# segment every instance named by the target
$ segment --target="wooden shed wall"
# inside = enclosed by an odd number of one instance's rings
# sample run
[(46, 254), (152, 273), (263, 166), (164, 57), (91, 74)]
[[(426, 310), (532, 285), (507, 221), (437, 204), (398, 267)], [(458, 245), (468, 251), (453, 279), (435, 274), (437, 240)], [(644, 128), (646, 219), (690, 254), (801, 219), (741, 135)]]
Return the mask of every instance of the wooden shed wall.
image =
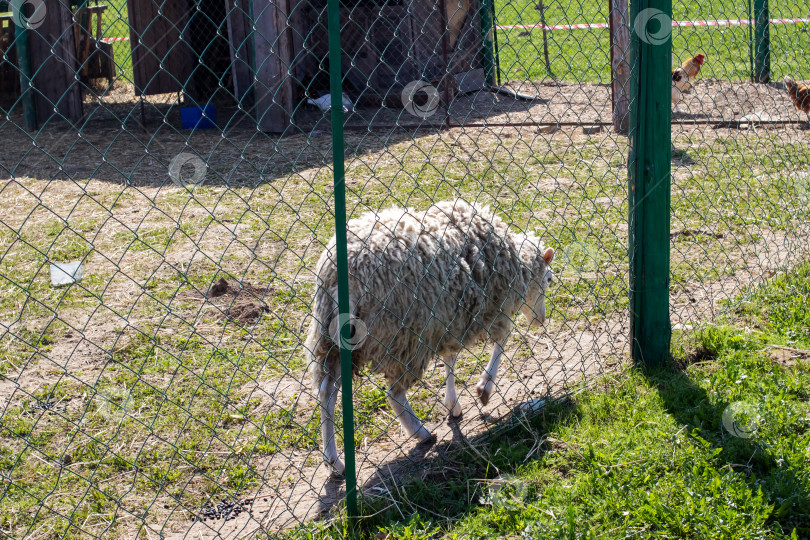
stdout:
[(78, 66), (75, 49), (74, 33), (72, 29), (72, 12), (67, 2), (55, 2), (48, 7), (44, 21), (36, 30), (28, 32), (32, 66), (34, 71), (32, 86), (35, 90), (34, 95), (37, 122), (40, 126), (53, 119), (64, 119), (74, 123), (82, 118), (81, 92), (79, 80), (77, 76)]
[[(388, 2), (382, 5), (365, 2), (341, 9), (342, 66), (345, 79), (344, 89), (353, 97), (369, 105), (398, 102), (401, 89), (412, 80), (436, 81), (446, 74), (460, 74), (480, 67), (479, 53), (480, 49), (479, 22), (477, 11), (477, 2), (468, 0), (447, 0), (448, 4), (444, 7), (440, 0), (415, 0), (408, 3)], [(328, 91), (328, 30), (325, 1), (319, 0), (299, 3), (298, 8), (302, 14), (295, 33), (304, 36), (304, 53), (297, 56), (293, 72), (301, 85), (301, 91), (309, 87), (309, 94), (317, 96)], [(450, 33), (445, 30), (453, 14), (462, 12), (466, 8), (467, 13), (460, 24), (457, 19), (458, 31), (455, 42), (450, 46)], [(447, 49), (447, 63), (443, 57), (442, 42), (444, 36)], [(442, 6), (451, 13), (450, 17), (441, 11)]]
[(166, 2), (154, 0), (127, 0), (135, 89), (136, 95), (149, 95), (181, 91), (187, 82), (190, 74), (193, 55), (188, 37), (184, 34), (191, 9), (190, 3), (185, 0)]
[[(445, 75), (461, 74), (480, 67), (480, 47), (478, 4), (477, 0), (391, 0), (378, 4), (362, 0), (344, 0), (341, 10), (342, 68), (346, 93), (361, 105), (399, 105), (401, 89), (413, 80), (426, 80), (437, 84)], [(254, 101), (257, 121), (263, 130), (284, 131), (296, 107), (308, 97), (318, 97), (328, 93), (328, 33), (326, 0), (216, 0), (227, 13), (219, 31), (227, 35), (231, 46), (224, 49), (231, 69), (222, 69), (234, 98), (246, 106)], [(204, 6), (203, 0), (182, 0), (166, 3), (155, 0), (127, 0), (130, 18), (136, 93), (140, 95), (184, 91), (201, 102), (206, 96), (189, 79), (200, 55), (194, 51), (193, 24), (188, 24), (195, 5)]]

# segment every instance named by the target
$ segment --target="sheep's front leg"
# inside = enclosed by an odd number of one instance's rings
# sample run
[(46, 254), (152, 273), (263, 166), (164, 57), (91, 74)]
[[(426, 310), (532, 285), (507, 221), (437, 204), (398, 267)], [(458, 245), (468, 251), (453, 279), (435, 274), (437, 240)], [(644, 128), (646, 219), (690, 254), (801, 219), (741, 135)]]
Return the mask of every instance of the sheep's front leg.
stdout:
[(320, 386), (318, 396), (321, 418), (321, 428), (322, 436), (324, 461), (332, 466), (337, 474), (343, 474), (345, 470), (345, 466), (339, 457), (336, 444), (334, 414), (338, 393), (338, 383), (339, 379), (332, 374), (325, 374)]
[(488, 402), (494, 388), (494, 382), (497, 377), (500, 361), (505, 346), (501, 343), (496, 343), (493, 350), (491, 358), (489, 362), (481, 376), (479, 381), (475, 388), (480, 401), (485, 406)]
[(449, 412), (450, 415), (455, 418), (459, 417), (462, 413), (461, 405), (458, 401), (454, 376), (454, 366), (458, 355), (453, 355), (443, 359), (446, 373), (446, 391), (444, 403)]
[(431, 432), (427, 429), (413, 411), (408, 401), (404, 390), (396, 390), (389, 388), (387, 399), (397, 419), (400, 423), (408, 436), (413, 436), (421, 442), (427, 440), (432, 436)]

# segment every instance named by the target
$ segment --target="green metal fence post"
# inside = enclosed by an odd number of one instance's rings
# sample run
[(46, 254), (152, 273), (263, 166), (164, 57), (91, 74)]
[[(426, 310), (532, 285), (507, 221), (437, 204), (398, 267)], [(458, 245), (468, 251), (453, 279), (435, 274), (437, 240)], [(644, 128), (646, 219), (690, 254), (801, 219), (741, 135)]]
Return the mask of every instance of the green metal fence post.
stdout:
[(33, 91), (31, 87), (31, 82), (33, 75), (30, 53), (28, 30), (23, 26), (17, 24), (18, 17), (14, 17), (15, 21), (15, 38), (14, 42), (17, 50), (17, 61), (20, 72), (20, 93), (23, 111), (24, 126), (27, 131), (37, 131), (36, 111)]
[(495, 85), (494, 60), (493, 33), (494, 29), (493, 20), (493, 15), (490, 11), (490, 2), (486, 0), (481, 0), (479, 4), (479, 11), (481, 38), (482, 67), (484, 72), (484, 78), (487, 84), (491, 86)]
[(769, 15), (768, 0), (754, 0), (754, 16), (755, 20), (754, 31), (755, 70), (754, 77), (754, 82), (765, 83), (770, 82), (770, 50), (769, 27)]
[(352, 376), (351, 349), (347, 346), (351, 341), (351, 325), (344, 322), (349, 320), (350, 307), (349, 302), (347, 250), (347, 221), (346, 217), (344, 143), (342, 90), (341, 48), (339, 0), (328, 0), (328, 28), (331, 107), (330, 111), (332, 132), (335, 210), (337, 272), (338, 282), (338, 303), (341, 338), (340, 344), (342, 394), (342, 403), (347, 512), (350, 518), (358, 516), (357, 503), (353, 407), (352, 394)]
[(669, 315), (670, 166), (671, 152), (671, 80), (669, 76), (672, 63), (671, 34), (672, 0), (641, 0), (632, 4), (631, 18), (633, 31), (631, 43), (630, 154), (628, 170), (629, 186), (629, 235), (631, 342), (633, 359), (638, 364), (648, 366), (661, 365), (669, 354), (671, 330)]

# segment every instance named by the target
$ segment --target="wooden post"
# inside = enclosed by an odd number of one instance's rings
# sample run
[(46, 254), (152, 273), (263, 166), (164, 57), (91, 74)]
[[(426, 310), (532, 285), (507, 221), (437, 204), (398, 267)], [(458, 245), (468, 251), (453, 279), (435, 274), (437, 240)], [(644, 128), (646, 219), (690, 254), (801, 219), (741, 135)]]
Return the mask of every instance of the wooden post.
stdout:
[(545, 13), (547, 6), (544, 5), (543, 0), (540, 0), (538, 4), (538, 8), (540, 12), (541, 30), (542, 30), (543, 48), (544, 58), (547, 75), (552, 79), (556, 79), (552, 71), (550, 62), (548, 44), (548, 33), (546, 24)]
[(31, 65), (33, 69), (31, 84), (34, 95), (37, 123), (41, 126), (52, 120), (66, 120), (71, 123), (80, 121), (82, 117), (82, 106), (78, 75), (78, 67), (72, 17), (72, 13), (67, 3), (59, 2), (47, 3), (45, 17), (40, 26), (28, 31)]
[[(289, 0), (252, 0), (253, 4), (255, 56), (256, 62), (254, 80), (255, 102), (259, 129), (266, 132), (282, 132), (290, 126), (290, 119), (293, 108), (293, 78), (290, 72), (290, 67), (292, 60), (292, 43), (288, 20), (289, 14)], [(333, 60), (340, 66), (340, 58)], [(330, 57), (330, 66), (333, 61)]]
[(248, 37), (250, 32), (248, 7), (246, 0), (225, 0), (226, 16), (231, 64), (231, 69), (235, 99), (244, 105), (252, 105), (251, 92), (251, 64), (250, 57), (251, 49)]
[(627, 135), (629, 122), (629, 95), (630, 89), (629, 85), (630, 67), (629, 63), (630, 45), (630, 37), (628, 9), (628, 0), (609, 0), (609, 21), (611, 46), (610, 50), (613, 123), (614, 132)]
[[(671, 86), (670, 67), (672, 63), (671, 32), (672, 0), (637, 0), (631, 6), (634, 31), (631, 52), (631, 92), (629, 132), (630, 151), (628, 168), (629, 190), (629, 252), (630, 266), (629, 299), (632, 357), (636, 364), (650, 367), (664, 364), (669, 354), (671, 331), (669, 312), (670, 234), (671, 102)], [(646, 28), (647, 24), (660, 26), (656, 28)]]

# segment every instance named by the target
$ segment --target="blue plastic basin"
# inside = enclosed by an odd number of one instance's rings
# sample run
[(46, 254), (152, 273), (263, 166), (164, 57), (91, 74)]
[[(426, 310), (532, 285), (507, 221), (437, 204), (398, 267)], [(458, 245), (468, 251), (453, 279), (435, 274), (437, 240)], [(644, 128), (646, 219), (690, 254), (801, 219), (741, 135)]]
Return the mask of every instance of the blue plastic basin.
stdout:
[(209, 129), (216, 128), (216, 110), (214, 105), (207, 105), (202, 107), (197, 106), (193, 107), (185, 107), (180, 109), (182, 129)]

